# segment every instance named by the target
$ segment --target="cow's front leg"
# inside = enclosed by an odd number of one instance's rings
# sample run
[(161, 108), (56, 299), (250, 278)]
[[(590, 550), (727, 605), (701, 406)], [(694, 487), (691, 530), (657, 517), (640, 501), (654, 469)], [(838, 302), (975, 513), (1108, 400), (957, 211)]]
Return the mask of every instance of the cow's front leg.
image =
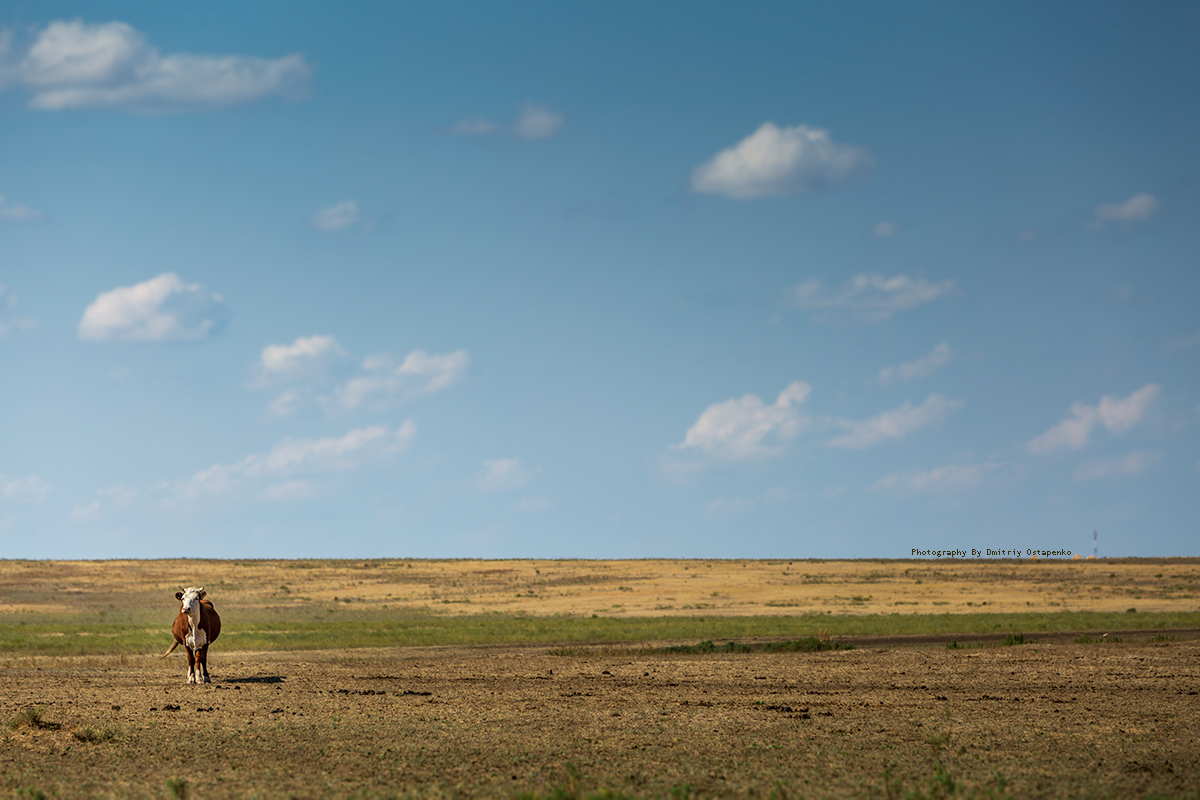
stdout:
[(197, 682), (196, 673), (196, 667), (197, 661), (196, 656), (192, 648), (188, 647), (186, 649), (188, 660), (188, 674), (186, 684), (194, 684)]
[(206, 645), (198, 650), (197, 657), (197, 683), (202, 682), (206, 684), (211, 683), (207, 662), (207, 656), (208, 646)]

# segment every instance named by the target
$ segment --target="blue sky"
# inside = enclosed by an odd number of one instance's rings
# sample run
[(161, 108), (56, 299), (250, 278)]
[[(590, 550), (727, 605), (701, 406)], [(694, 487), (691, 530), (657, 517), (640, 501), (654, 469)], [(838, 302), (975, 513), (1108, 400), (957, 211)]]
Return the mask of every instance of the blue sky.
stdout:
[(817, 4), (616, 3), (204, 4), (43, 2), (7, 4), (0, 14), (0, 528), (4, 557), (909, 557), (912, 548), (1066, 549), (1087, 554), (1099, 529), (1101, 555), (1200, 555), (1200, 32), (1195, 3)]

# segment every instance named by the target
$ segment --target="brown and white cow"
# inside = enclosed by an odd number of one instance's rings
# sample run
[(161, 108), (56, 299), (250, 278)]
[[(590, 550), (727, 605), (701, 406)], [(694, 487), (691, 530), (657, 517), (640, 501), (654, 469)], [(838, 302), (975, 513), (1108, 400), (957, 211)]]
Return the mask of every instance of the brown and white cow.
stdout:
[(185, 644), (188, 658), (188, 669), (187, 684), (210, 683), (207, 661), (208, 646), (220, 635), (220, 619), (203, 587), (190, 587), (185, 589), (181, 587), (181, 591), (174, 595), (181, 602), (180, 610), (171, 629), (175, 640), (170, 649), (160, 657), (164, 658), (172, 653), (179, 644)]

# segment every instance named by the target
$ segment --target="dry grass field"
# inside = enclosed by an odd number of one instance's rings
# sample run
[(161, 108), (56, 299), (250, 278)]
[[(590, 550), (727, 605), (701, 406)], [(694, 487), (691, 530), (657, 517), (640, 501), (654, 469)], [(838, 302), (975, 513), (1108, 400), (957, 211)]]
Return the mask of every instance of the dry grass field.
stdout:
[(126, 608), (162, 609), (178, 585), (205, 585), (225, 609), (284, 609), (343, 604), (357, 610), (417, 608), (439, 615), (465, 615), (489, 612), (536, 615), (677, 616), (768, 616), (1057, 611), (1061, 610), (1191, 612), (1200, 609), (1200, 561), (1194, 559), (885, 561), (723, 560), (521, 560), (213, 561), (183, 560), (56, 562), (0, 561), (0, 616), (24, 610), (43, 614), (85, 612), (115, 602)]
[[(1127, 561), (340, 561), (0, 562), (0, 792), (23, 797), (665, 797), (1200, 797), (1200, 561), (1168, 559)], [(224, 620), (224, 632), (211, 651), (212, 685), (185, 686), (181, 651), (163, 662), (176, 588), (180, 584), (205, 584)], [(669, 652), (666, 644), (719, 637), (733, 625), (747, 644), (817, 634), (855, 647), (817, 652), (768, 652), (748, 646), (705, 653)], [(538, 637), (538, 643), (485, 644), (493, 627)], [(1113, 619), (1124, 626), (1064, 631), (1062, 621)], [(467, 644), (418, 645), (417, 624), (431, 636), (456, 636)], [(1044, 633), (1004, 634), (1013, 623), (1050, 620)], [(895, 626), (912, 619), (934, 627), (918, 636), (899, 635)], [(645, 641), (613, 640), (624, 631), (643, 631)]]

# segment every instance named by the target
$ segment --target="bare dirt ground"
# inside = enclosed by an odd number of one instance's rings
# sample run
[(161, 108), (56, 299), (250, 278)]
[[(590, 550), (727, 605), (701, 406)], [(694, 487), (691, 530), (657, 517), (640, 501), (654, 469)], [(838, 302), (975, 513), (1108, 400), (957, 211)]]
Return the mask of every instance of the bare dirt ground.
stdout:
[(999, 774), (1014, 797), (1196, 797), (1200, 779), (1200, 644), (1195, 632), (1181, 632), (1164, 641), (1163, 634), (1121, 633), (1121, 643), (1077, 644), (1054, 636), (1032, 644), (949, 650), (937, 640), (859, 640), (855, 650), (805, 654), (665, 655), (638, 648), (412, 648), (340, 652), (260, 653), (211, 651), (213, 684), (185, 687), (183, 660), (123, 656), (11, 658), (0, 669), (0, 720), (18, 723), (0, 730), (0, 792), (67, 797), (511, 797), (520, 793), (585, 797), (604, 790), (640, 797), (880, 797), (914, 790), (935, 794), (953, 780), (961, 795), (995, 790)]

